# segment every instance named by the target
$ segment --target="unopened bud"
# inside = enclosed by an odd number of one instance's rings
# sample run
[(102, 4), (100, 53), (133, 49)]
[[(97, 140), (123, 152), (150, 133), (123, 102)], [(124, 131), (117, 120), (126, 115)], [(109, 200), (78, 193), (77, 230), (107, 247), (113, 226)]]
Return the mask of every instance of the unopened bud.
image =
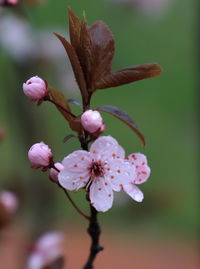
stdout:
[(50, 179), (55, 182), (58, 182), (58, 175), (59, 171), (61, 171), (65, 168), (64, 167), (61, 163), (58, 162), (53, 165), (59, 170), (58, 172), (56, 169), (52, 168), (50, 170)]
[(35, 101), (43, 99), (47, 94), (48, 92), (47, 86), (44, 80), (40, 78), (37, 76), (35, 76), (26, 81), (26, 83), (23, 83), (23, 90), (25, 95), (30, 98), (31, 101)]
[(103, 124), (103, 120), (99, 112), (98, 111), (88, 110), (82, 114), (81, 119), (81, 123), (84, 129), (89, 132), (91, 133), (95, 133)]
[(47, 146), (44, 142), (40, 142), (33, 145), (28, 152), (28, 158), (31, 164), (32, 169), (33, 168), (48, 167), (50, 164), (51, 160), (53, 157), (52, 151), (51, 150), (48, 145)]

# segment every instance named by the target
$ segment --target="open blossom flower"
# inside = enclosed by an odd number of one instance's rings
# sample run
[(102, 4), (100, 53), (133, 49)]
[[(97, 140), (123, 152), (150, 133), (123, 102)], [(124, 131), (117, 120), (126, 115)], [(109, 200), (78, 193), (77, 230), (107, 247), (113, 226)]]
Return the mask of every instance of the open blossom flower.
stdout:
[(30, 78), (30, 79), (25, 82), (27, 83), (23, 83), (23, 90), (25, 95), (30, 98), (31, 101), (36, 101), (42, 99), (47, 95), (48, 91), (47, 85), (46, 84), (44, 80), (37, 76), (33, 77)]
[(53, 156), (52, 152), (48, 145), (47, 146), (44, 142), (40, 142), (33, 145), (30, 149), (28, 153), (28, 158), (31, 164), (32, 169), (33, 168), (48, 167)]
[(51, 268), (51, 264), (59, 258), (63, 256), (63, 250), (62, 246), (63, 242), (63, 236), (61, 233), (57, 232), (50, 232), (43, 235), (43, 236), (39, 238), (34, 247), (34, 251), (31, 254), (28, 260), (28, 262), (27, 269), (36, 269)]
[[(103, 120), (99, 112), (94, 110), (88, 110), (84, 112), (81, 117), (81, 123), (84, 129), (89, 132), (91, 133), (95, 133), (97, 131), (101, 128), (103, 128)], [(105, 130), (105, 125), (104, 128)]]
[(77, 190), (86, 187), (89, 191), (89, 197), (92, 205), (99, 211), (105, 212), (112, 207), (113, 199), (113, 191), (120, 191), (124, 185), (128, 184), (131, 180), (136, 178), (136, 173), (133, 165), (124, 159), (125, 152), (113, 137), (109, 136), (103, 136), (99, 138), (92, 144), (89, 152), (81, 150), (76, 151), (65, 157), (62, 163), (64, 165), (64, 169), (58, 174), (59, 183), (66, 189), (71, 190)]
[(131, 182), (123, 187), (124, 191), (137, 202), (141, 202), (143, 200), (144, 196), (142, 192), (136, 185), (141, 184), (147, 181), (147, 180), (150, 175), (151, 170), (147, 163), (147, 159), (145, 155), (140, 153), (134, 153), (130, 155), (129, 155), (127, 159), (129, 162), (134, 168), (136, 172), (136, 178), (131, 180)]

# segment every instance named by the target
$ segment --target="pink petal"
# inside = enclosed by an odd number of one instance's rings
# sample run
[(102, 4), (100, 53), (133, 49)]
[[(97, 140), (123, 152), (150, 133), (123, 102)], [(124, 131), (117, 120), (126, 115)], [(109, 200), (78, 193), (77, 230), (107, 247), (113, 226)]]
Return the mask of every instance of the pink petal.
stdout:
[(141, 184), (145, 182), (146, 182), (149, 177), (151, 172), (150, 168), (146, 165), (142, 165), (144, 166), (141, 166), (137, 168), (136, 169), (137, 176), (135, 180), (132, 182), (135, 184)]
[(92, 161), (92, 158), (89, 152), (82, 150), (77, 150), (79, 151), (74, 151), (74, 152), (70, 154), (66, 157), (64, 159), (62, 162), (62, 163), (67, 171), (74, 173), (86, 173), (84, 172), (88, 171), (88, 167), (89, 167)]
[(147, 159), (145, 155), (140, 153), (132, 153), (134, 154), (130, 154), (128, 157), (128, 160), (133, 164), (136, 166), (147, 165)]
[(129, 163), (129, 162), (122, 159), (113, 159), (115, 160), (110, 160), (106, 166), (105, 167), (105, 174), (104, 176), (106, 180), (110, 183), (113, 190), (116, 191), (120, 191), (123, 186), (126, 185), (135, 180), (136, 176), (136, 174), (134, 166)]
[(151, 172), (150, 168), (147, 163), (147, 159), (145, 155), (140, 153), (134, 153), (128, 156), (128, 160), (134, 167), (135, 165), (137, 175), (136, 179), (133, 181), (131, 181), (135, 184), (141, 184), (145, 182), (149, 177)]
[(71, 172), (67, 169), (63, 169), (58, 175), (58, 180), (61, 186), (66, 189), (69, 190), (77, 190), (85, 186), (87, 183), (89, 179), (89, 175), (90, 176), (88, 172), (82, 173), (79, 172), (75, 173)]
[(103, 179), (97, 180), (99, 179), (97, 179), (93, 181), (90, 187), (90, 199), (91, 203), (96, 210), (104, 212), (108, 210), (112, 207), (113, 201), (113, 192), (111, 187), (108, 182), (107, 182)]
[(122, 155), (122, 150), (123, 149), (119, 148), (119, 145), (115, 139), (110, 136), (102, 136), (95, 140), (95, 142), (91, 145), (90, 152), (93, 156), (94, 159), (95, 157), (95, 160), (107, 160), (111, 158), (117, 158), (119, 153), (120, 154)]
[(137, 186), (132, 183), (128, 183), (130, 184), (124, 186), (123, 188), (126, 193), (133, 199), (138, 202), (142, 202), (142, 201), (144, 197), (143, 193), (142, 192)]

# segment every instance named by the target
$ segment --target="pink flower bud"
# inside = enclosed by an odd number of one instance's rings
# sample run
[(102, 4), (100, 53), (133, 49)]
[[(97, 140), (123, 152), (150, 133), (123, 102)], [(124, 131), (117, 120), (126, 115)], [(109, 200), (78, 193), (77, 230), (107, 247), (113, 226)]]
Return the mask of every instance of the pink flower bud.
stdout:
[(18, 207), (18, 200), (14, 193), (13, 193), (9, 191), (5, 191), (5, 190), (0, 192), (0, 204), (4, 209), (4, 211), (10, 214), (14, 214), (16, 211)]
[(31, 101), (35, 101), (39, 100), (43, 98), (47, 95), (48, 91), (47, 86), (44, 80), (40, 78), (37, 76), (35, 76), (26, 81), (26, 83), (23, 83), (23, 90), (25, 95), (31, 99)]
[(89, 132), (91, 133), (95, 133), (103, 124), (103, 120), (99, 112), (98, 111), (88, 110), (82, 114), (81, 119), (81, 123), (84, 129)]
[[(55, 182), (58, 182), (58, 174), (59, 172), (53, 168), (51, 168), (50, 171), (50, 179)], [(65, 168), (64, 167), (61, 163), (58, 162), (53, 165), (60, 171), (61, 171)]]
[(48, 167), (53, 156), (52, 152), (48, 145), (47, 146), (44, 142), (40, 142), (33, 145), (30, 149), (28, 153), (28, 158), (31, 164), (32, 169), (33, 168)]

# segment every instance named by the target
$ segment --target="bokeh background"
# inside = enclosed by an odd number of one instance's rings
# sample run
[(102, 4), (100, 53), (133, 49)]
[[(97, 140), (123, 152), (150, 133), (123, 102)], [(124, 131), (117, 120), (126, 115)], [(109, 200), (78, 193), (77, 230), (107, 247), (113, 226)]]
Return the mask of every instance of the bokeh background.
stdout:
[[(18, 236), (34, 236), (46, 230), (58, 227), (66, 231), (66, 240), (69, 244), (66, 254), (69, 260), (67, 268), (80, 268), (86, 259), (89, 243), (85, 230), (87, 225), (73, 209), (66, 199), (63, 193), (48, 180), (48, 174), (31, 170), (27, 157), (27, 151), (33, 143), (43, 141), (52, 147), (56, 160), (60, 161), (70, 152), (79, 148), (78, 142), (72, 139), (64, 145), (62, 140), (70, 131), (65, 121), (51, 104), (44, 104), (39, 107), (32, 103), (28, 102), (22, 91), (22, 83), (31, 76), (38, 75), (46, 79), (52, 87), (59, 89), (68, 97), (80, 98), (68, 59), (62, 46), (52, 33), (57, 32), (68, 36), (68, 22), (66, 9), (69, 5), (80, 18), (85, 11), (90, 25), (99, 19), (108, 24), (114, 35), (116, 43), (116, 50), (113, 66), (113, 71), (127, 66), (157, 61), (166, 71), (159, 77), (134, 83), (113, 89), (98, 91), (92, 101), (92, 109), (105, 103), (121, 107), (131, 115), (147, 138), (147, 147), (143, 147), (135, 134), (120, 122), (108, 115), (103, 115), (107, 126), (105, 134), (114, 136), (126, 150), (127, 154), (134, 152), (141, 152), (147, 155), (152, 171), (151, 178), (140, 187), (145, 193), (144, 203), (138, 204), (122, 193), (116, 195), (113, 208), (106, 213), (98, 215), (103, 231), (102, 244), (107, 246), (105, 252), (99, 255), (96, 268), (146, 268), (152, 269), (169, 268), (173, 269), (186, 268), (198, 268), (198, 250), (197, 243), (199, 218), (198, 211), (198, 181), (197, 159), (198, 155), (197, 116), (197, 52), (196, 39), (197, 23), (196, 0), (178, 0), (137, 1), (133, 6), (132, 1), (102, 0), (86, 0), (82, 1), (66, 0), (47, 0), (37, 4), (28, 5), (24, 3), (20, 8), (6, 8), (0, 10), (0, 126), (4, 128), (6, 135), (0, 146), (0, 188), (13, 190), (20, 198), (20, 208), (17, 219), (10, 232), (14, 229)], [(88, 210), (83, 191), (72, 195), (84, 210)], [(18, 268), (7, 264), (7, 268)], [(81, 113), (75, 106), (74, 112)]]

